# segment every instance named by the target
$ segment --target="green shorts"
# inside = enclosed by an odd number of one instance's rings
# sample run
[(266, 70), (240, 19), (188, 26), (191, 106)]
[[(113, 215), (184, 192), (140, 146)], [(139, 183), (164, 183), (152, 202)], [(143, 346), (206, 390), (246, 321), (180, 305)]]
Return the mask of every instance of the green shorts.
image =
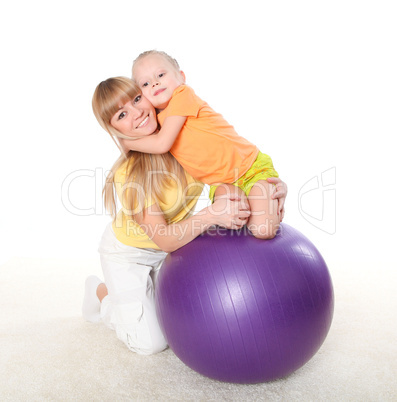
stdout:
[[(265, 180), (270, 177), (278, 177), (279, 175), (275, 170), (271, 158), (267, 155), (259, 152), (258, 156), (248, 171), (236, 181), (231, 184), (238, 187), (248, 196), (250, 191), (254, 184), (260, 180)], [(210, 185), (209, 196), (210, 199), (213, 203), (214, 196), (218, 185)]]

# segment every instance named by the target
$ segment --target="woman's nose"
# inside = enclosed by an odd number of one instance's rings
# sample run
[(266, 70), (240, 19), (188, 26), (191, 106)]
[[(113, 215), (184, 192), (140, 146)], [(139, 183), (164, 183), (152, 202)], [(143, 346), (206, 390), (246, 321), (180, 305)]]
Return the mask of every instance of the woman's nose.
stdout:
[(141, 117), (141, 116), (143, 112), (144, 111), (139, 108), (132, 106), (131, 105), (130, 112), (131, 114), (135, 119)]

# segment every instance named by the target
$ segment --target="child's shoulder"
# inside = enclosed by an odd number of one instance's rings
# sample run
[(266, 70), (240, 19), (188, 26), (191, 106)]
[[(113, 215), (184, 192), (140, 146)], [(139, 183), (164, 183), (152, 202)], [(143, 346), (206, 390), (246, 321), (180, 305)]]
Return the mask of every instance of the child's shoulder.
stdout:
[(178, 95), (176, 94), (186, 93), (190, 93), (195, 94), (194, 89), (189, 86), (185, 84), (180, 84), (174, 91), (173, 96)]
[(192, 102), (197, 103), (201, 105), (205, 103), (201, 98), (197, 96), (194, 90), (189, 86), (185, 84), (183, 84), (176, 88), (173, 94), (172, 99), (177, 99), (184, 102)]

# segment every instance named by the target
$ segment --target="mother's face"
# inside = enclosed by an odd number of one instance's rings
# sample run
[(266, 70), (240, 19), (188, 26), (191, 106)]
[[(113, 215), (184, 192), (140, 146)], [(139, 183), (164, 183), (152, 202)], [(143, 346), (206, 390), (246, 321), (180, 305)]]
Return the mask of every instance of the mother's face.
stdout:
[(119, 109), (112, 118), (110, 122), (113, 127), (120, 132), (125, 135), (132, 138), (137, 138), (149, 135), (155, 132), (158, 126), (155, 109), (151, 103), (143, 96), (140, 94), (133, 99), (125, 104), (120, 104)]

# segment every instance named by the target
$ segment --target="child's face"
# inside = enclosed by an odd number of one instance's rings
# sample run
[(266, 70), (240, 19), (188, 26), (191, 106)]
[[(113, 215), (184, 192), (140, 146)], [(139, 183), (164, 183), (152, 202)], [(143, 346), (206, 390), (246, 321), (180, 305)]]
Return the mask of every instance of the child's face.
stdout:
[(155, 109), (151, 103), (142, 95), (137, 95), (135, 98), (125, 104), (120, 104), (119, 109), (112, 118), (110, 122), (113, 127), (124, 135), (134, 138), (138, 138), (149, 135), (155, 132), (158, 127)]
[(160, 55), (154, 54), (147, 56), (135, 63), (133, 70), (133, 77), (142, 91), (144, 96), (158, 109), (161, 110), (167, 106), (175, 89), (185, 82), (185, 76), (183, 72), (176, 70), (174, 66), (165, 58)]

